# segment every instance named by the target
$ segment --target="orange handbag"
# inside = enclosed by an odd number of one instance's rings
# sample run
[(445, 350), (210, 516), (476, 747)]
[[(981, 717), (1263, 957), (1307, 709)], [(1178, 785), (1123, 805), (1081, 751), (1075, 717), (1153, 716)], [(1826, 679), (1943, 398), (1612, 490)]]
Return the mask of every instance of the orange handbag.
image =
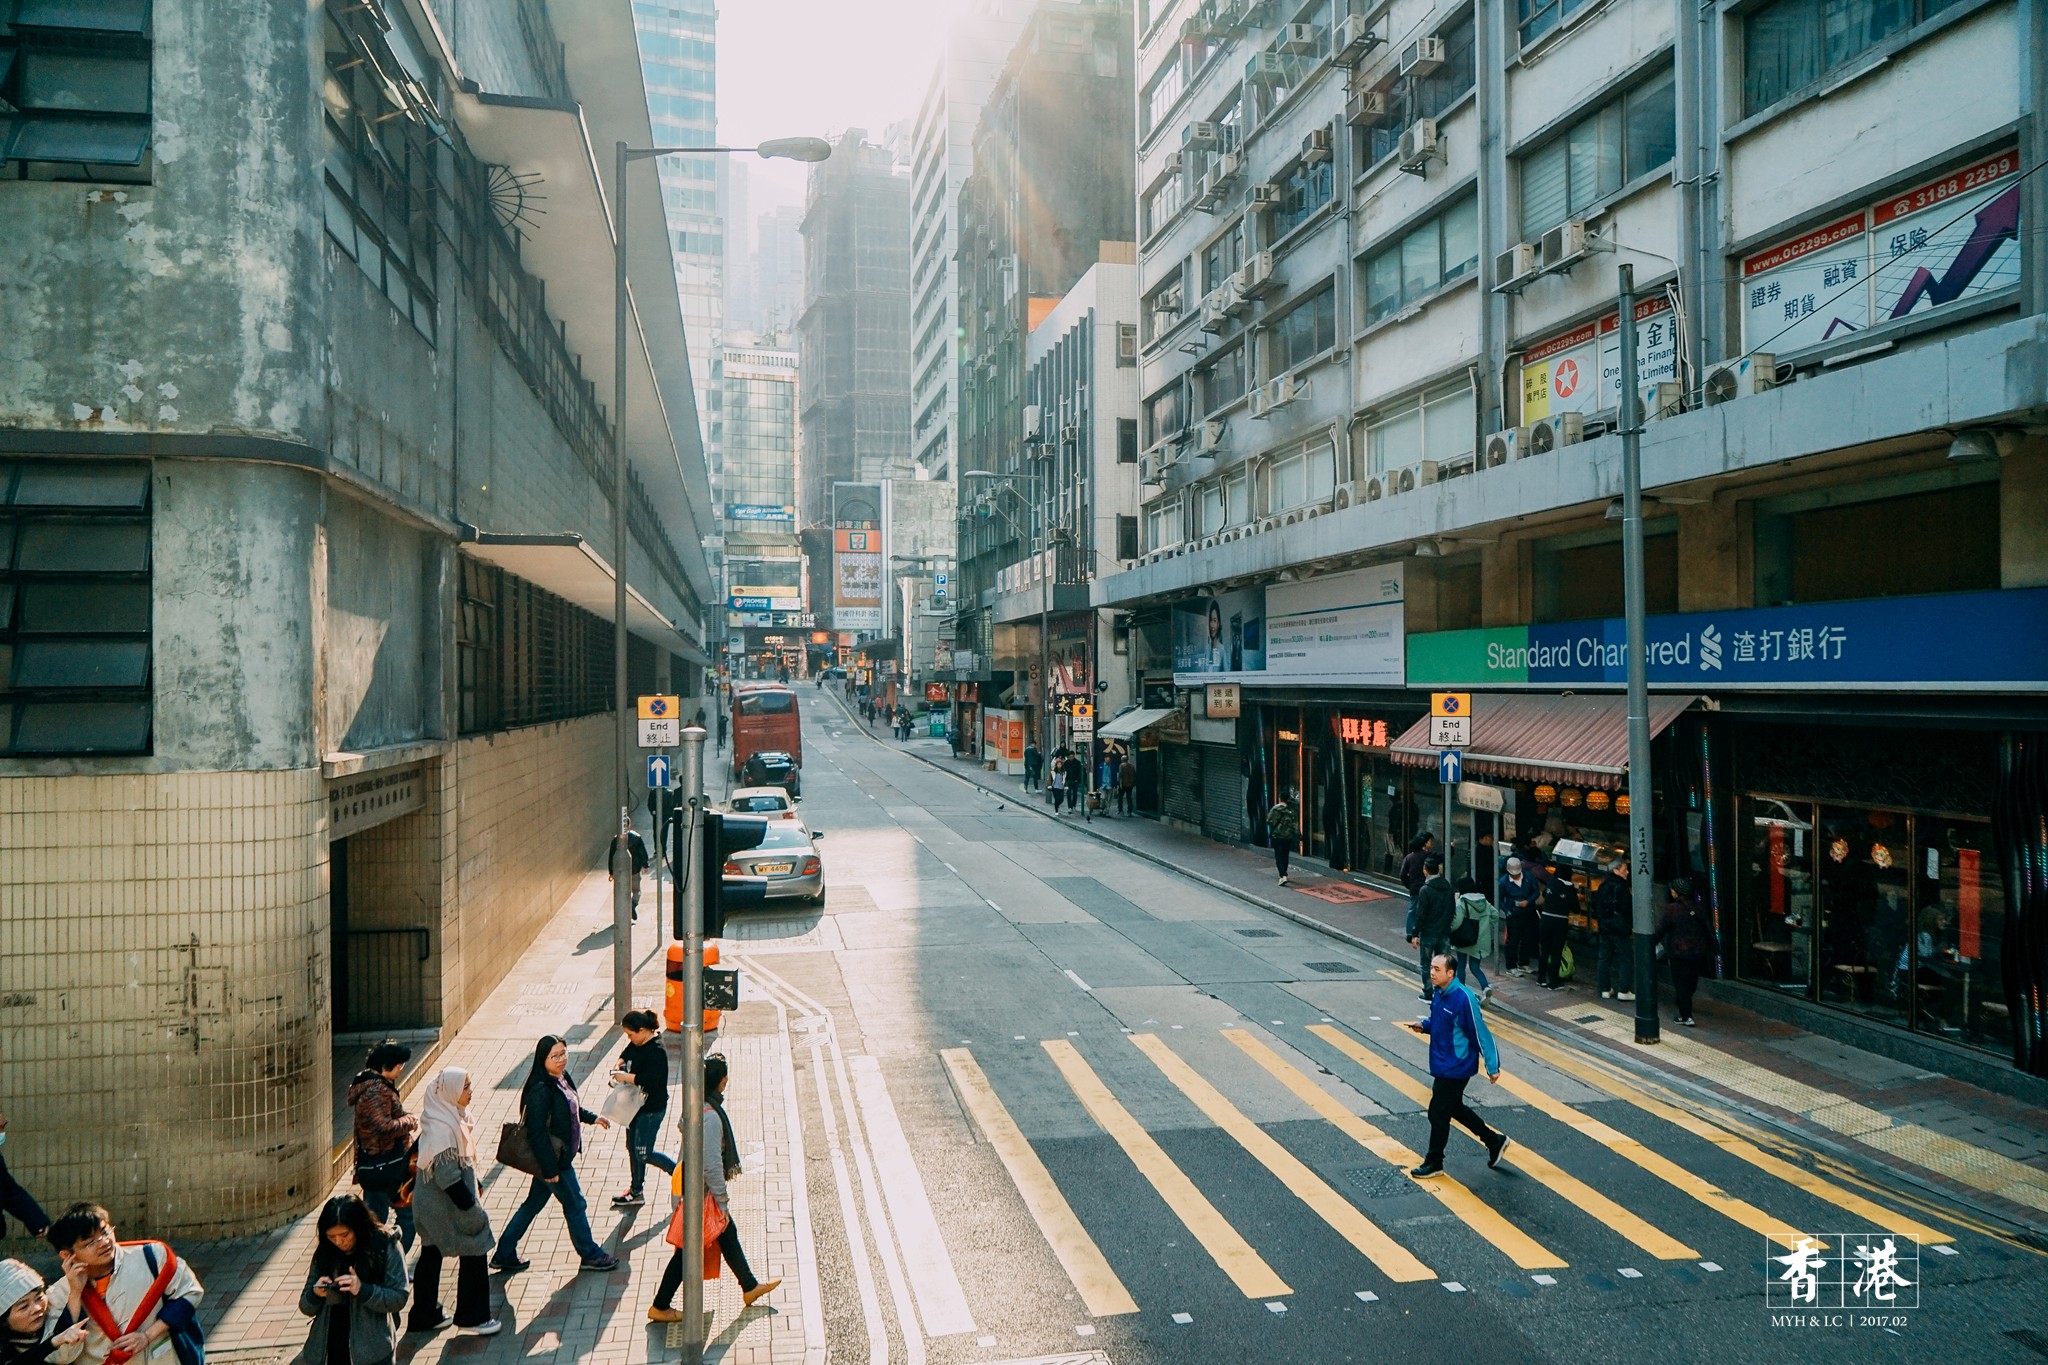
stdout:
[[(706, 1192), (703, 1208), (703, 1280), (718, 1279), (723, 1261), (716, 1240), (730, 1225), (730, 1218), (719, 1209), (715, 1197)], [(680, 1250), (685, 1246), (686, 1227), (683, 1221), (685, 1210), (679, 1205), (671, 1217), (664, 1239), (669, 1245)]]

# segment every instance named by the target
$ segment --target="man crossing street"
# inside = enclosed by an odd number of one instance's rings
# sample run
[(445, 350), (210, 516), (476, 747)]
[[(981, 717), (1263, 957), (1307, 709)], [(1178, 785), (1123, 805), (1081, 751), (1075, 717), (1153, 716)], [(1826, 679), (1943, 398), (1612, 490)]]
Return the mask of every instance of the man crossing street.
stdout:
[(1455, 1119), (1487, 1147), (1489, 1168), (1496, 1167), (1510, 1140), (1505, 1134), (1490, 1128), (1464, 1099), (1464, 1091), (1483, 1060), (1489, 1082), (1498, 1082), (1501, 1068), (1496, 1045), (1483, 1020), (1479, 1003), (1456, 978), (1452, 954), (1442, 951), (1431, 960), (1431, 981), (1436, 993), (1427, 1020), (1407, 1024), (1411, 1031), (1430, 1038), (1429, 1067), (1434, 1082), (1429, 1106), (1430, 1144), (1422, 1164), (1409, 1172), (1417, 1179), (1441, 1175), (1450, 1122)]

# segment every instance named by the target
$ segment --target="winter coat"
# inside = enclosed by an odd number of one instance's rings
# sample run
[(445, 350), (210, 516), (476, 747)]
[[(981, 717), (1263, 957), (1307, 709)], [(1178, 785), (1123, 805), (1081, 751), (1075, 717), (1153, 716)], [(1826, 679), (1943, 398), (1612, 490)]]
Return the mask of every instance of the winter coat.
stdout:
[(387, 1155), (410, 1145), (418, 1138), (419, 1118), (405, 1113), (400, 1095), (395, 1085), (377, 1072), (367, 1069), (358, 1073), (346, 1093), (346, 1101), (354, 1112), (354, 1131), (357, 1161)]
[(1291, 803), (1282, 800), (1269, 809), (1266, 818), (1267, 831), (1271, 839), (1291, 843), (1298, 839), (1300, 830), (1298, 814)]
[(1452, 926), (1454, 932), (1465, 920), (1477, 920), (1479, 937), (1469, 946), (1455, 949), (1459, 952), (1474, 958), (1486, 958), (1495, 951), (1500, 913), (1484, 896), (1472, 891), (1458, 895)]
[(1435, 993), (1424, 1027), (1430, 1038), (1429, 1063), (1431, 1076), (1451, 1079), (1468, 1078), (1476, 1074), (1482, 1060), (1489, 1075), (1498, 1074), (1500, 1063), (1494, 1040), (1483, 1020), (1478, 1000), (1460, 983), (1453, 980), (1450, 985)]
[(1455, 914), (1456, 898), (1450, 882), (1440, 874), (1428, 878), (1416, 893), (1415, 936), (1421, 944), (1439, 944), (1447, 942)]
[(572, 1108), (562, 1087), (549, 1075), (528, 1086), (522, 1094), (521, 1116), (542, 1180), (558, 1176), (560, 1167), (570, 1165), (580, 1145), (580, 1133), (575, 1124), (595, 1124), (598, 1115), (578, 1105)]
[(1568, 917), (1579, 910), (1579, 899), (1576, 886), (1564, 875), (1551, 877), (1546, 883), (1536, 906), (1539, 915), (1551, 917)]
[(1542, 890), (1535, 879), (1526, 870), (1519, 885), (1504, 873), (1499, 880), (1496, 903), (1503, 916), (1511, 917), (1518, 913), (1533, 910)]
[(0, 1334), (0, 1365), (68, 1365), (82, 1353), (84, 1342), (80, 1341), (60, 1346), (49, 1340), (17, 1337), (10, 1334)]
[(376, 1365), (393, 1357), (398, 1339), (398, 1315), (405, 1309), (408, 1296), (404, 1255), (395, 1242), (384, 1256), (384, 1275), (376, 1285), (365, 1281), (359, 1293), (353, 1296), (331, 1290), (325, 1299), (315, 1293), (314, 1286), (324, 1273), (319, 1267), (319, 1257), (309, 1269), (299, 1305), (301, 1312), (313, 1320), (300, 1360), (301, 1365), (328, 1365), (329, 1315), (336, 1311), (347, 1311), (351, 1362), (334, 1362), (334, 1365)]
[(1656, 930), (1658, 940), (1663, 943), (1669, 959), (1697, 963), (1711, 961), (1716, 951), (1716, 937), (1709, 919), (1699, 901), (1689, 898), (1668, 900), (1661, 913)]
[(1591, 899), (1591, 912), (1600, 933), (1604, 935), (1627, 936), (1632, 932), (1633, 922), (1632, 885), (1628, 879), (1610, 874), (1594, 892)]
[(1424, 867), (1425, 853), (1419, 848), (1409, 850), (1402, 860), (1398, 873), (1399, 879), (1408, 890), (1412, 898), (1419, 892), (1427, 877)]
[(487, 1214), (481, 1205), (476, 1173), (454, 1147), (440, 1151), (428, 1166), (419, 1171), (414, 1190), (413, 1209), (418, 1235), (423, 1244), (435, 1246), (447, 1257), (483, 1255), (496, 1244)]

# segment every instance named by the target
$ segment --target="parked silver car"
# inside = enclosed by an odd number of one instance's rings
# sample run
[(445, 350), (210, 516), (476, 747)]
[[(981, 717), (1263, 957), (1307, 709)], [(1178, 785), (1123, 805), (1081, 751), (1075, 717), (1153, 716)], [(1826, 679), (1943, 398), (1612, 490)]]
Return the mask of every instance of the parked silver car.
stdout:
[(755, 847), (733, 855), (724, 866), (726, 876), (758, 876), (766, 879), (765, 900), (798, 899), (814, 905), (823, 905), (826, 891), (822, 859), (815, 842), (823, 833), (807, 830), (800, 821), (770, 819), (762, 842)]

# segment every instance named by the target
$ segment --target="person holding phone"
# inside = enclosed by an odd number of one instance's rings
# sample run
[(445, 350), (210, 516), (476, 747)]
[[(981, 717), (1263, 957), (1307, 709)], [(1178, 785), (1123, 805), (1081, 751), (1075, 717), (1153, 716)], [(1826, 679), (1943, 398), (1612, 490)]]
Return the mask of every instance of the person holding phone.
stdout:
[(1496, 1045), (1482, 1018), (1479, 1002), (1456, 977), (1454, 955), (1444, 950), (1431, 959), (1431, 983), (1435, 991), (1428, 1018), (1405, 1025), (1412, 1032), (1430, 1038), (1429, 1063), (1433, 1084), (1429, 1108), (1430, 1144), (1422, 1164), (1409, 1171), (1417, 1179), (1441, 1175), (1450, 1122), (1454, 1119), (1487, 1146), (1489, 1168), (1496, 1168), (1509, 1142), (1507, 1135), (1489, 1127), (1464, 1099), (1464, 1091), (1483, 1061), (1490, 1082), (1498, 1082), (1502, 1070)]
[[(86, 1324), (85, 1343), (78, 1358), (85, 1365), (101, 1365), (118, 1351), (124, 1358), (146, 1358), (150, 1365), (165, 1365), (200, 1348), (197, 1309), (204, 1292), (198, 1278), (167, 1244), (157, 1241), (121, 1242), (105, 1208), (83, 1201), (68, 1208), (50, 1224), (45, 1240), (57, 1254), (63, 1277), (48, 1290), (48, 1312), (55, 1316), (53, 1334), (61, 1335), (80, 1322)], [(170, 1272), (159, 1295), (154, 1287), (166, 1269)]]
[(328, 1199), (317, 1220), (317, 1243), (298, 1307), (312, 1321), (301, 1359), (303, 1365), (386, 1365), (393, 1360), (397, 1341), (397, 1318), (408, 1298), (403, 1254), (392, 1229), (377, 1221), (359, 1195), (345, 1194)]

